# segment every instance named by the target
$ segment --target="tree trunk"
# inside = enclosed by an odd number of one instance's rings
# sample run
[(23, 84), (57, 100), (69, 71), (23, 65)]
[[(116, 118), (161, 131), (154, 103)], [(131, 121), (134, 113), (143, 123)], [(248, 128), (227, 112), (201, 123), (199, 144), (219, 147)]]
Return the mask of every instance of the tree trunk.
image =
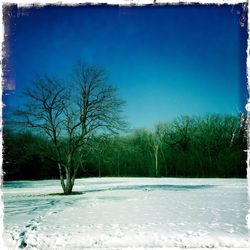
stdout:
[(120, 166), (118, 161), (117, 168), (117, 176), (120, 177)]
[(65, 193), (66, 188), (65, 185), (62, 171), (62, 167), (60, 163), (58, 163), (59, 172), (60, 180), (61, 185), (64, 193)]
[(69, 188), (63, 193), (67, 194), (67, 195), (72, 193), (73, 188), (76, 177), (78, 172), (79, 166), (80, 165), (78, 165), (73, 168), (73, 173), (72, 177), (70, 174), (69, 177), (67, 180), (68, 185), (65, 185)]
[(68, 175), (66, 179), (66, 186), (64, 192), (65, 195), (68, 195), (72, 193), (73, 185), (73, 181), (70, 177), (70, 175)]
[(67, 174), (66, 175), (66, 186), (64, 192), (64, 194), (71, 194), (73, 186), (71, 182), (71, 177), (69, 173)]
[(157, 178), (158, 176), (158, 156), (156, 153), (155, 158), (155, 174)]
[(120, 156), (118, 152), (118, 156), (117, 169), (117, 176), (120, 177)]
[(101, 176), (101, 167), (100, 158), (98, 161), (98, 174), (100, 178)]
[(155, 176), (158, 177), (158, 146), (157, 147), (156, 145), (154, 154), (155, 158)]
[(74, 182), (76, 174), (78, 168), (76, 169), (74, 169), (74, 173), (72, 177), (71, 176), (68, 168), (65, 165), (66, 179), (64, 180), (62, 169), (62, 166), (59, 162), (58, 164), (60, 179), (60, 181), (63, 191), (64, 194), (67, 195), (71, 194), (72, 193), (73, 185), (74, 187)]

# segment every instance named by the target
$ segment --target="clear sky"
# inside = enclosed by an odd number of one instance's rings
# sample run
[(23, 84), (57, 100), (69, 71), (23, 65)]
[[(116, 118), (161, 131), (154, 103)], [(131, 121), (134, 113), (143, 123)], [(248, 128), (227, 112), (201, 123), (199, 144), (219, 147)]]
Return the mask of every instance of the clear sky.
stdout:
[(246, 75), (246, 54), (247, 26), (240, 27), (241, 5), (235, 6), (226, 5), (220, 6), (192, 5), (128, 7), (108, 6), (52, 7), (18, 9), (14, 6), (5, 12), (6, 24), (8, 31), (5, 79), (6, 87), (9, 83), (16, 90), (7, 92), (11, 95), (4, 95), (5, 111), (19, 103), (18, 96), (22, 89), (30, 85), (33, 77), (45, 73), (54, 75), (62, 78), (70, 73), (76, 61), (80, 59), (90, 64), (100, 65), (108, 71), (110, 82), (118, 87), (121, 97), (126, 100), (125, 114), (132, 127), (150, 127), (157, 122), (169, 120), (182, 114), (197, 115), (209, 112), (235, 114), (243, 110), (247, 100)]

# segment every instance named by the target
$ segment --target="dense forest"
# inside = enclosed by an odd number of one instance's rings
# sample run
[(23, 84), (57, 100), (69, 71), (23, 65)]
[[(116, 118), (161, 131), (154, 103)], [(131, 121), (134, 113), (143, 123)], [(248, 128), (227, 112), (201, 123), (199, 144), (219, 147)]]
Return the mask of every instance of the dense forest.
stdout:
[[(246, 177), (246, 151), (247, 146), (246, 131), (246, 124), (247, 120), (245, 115), (235, 116), (231, 115), (207, 114), (202, 116), (182, 116), (168, 122), (158, 123), (152, 130), (144, 129), (136, 129), (124, 132), (120, 134), (105, 136), (101, 135), (93, 137), (83, 148), (84, 156), (82, 168), (78, 171), (77, 177), (112, 176), (168, 177)], [(55, 150), (50, 140), (41, 134), (33, 133), (29, 130), (16, 130), (4, 128), (3, 135), (4, 139), (3, 168), (5, 173), (4, 180), (31, 179), (44, 179), (59, 178), (57, 163), (53, 157)]]

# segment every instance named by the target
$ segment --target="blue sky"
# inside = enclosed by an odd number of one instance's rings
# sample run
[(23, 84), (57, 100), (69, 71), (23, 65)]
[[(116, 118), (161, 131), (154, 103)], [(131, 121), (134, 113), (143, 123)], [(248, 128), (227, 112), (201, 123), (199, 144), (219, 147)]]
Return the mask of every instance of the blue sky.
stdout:
[(99, 5), (101, 6), (55, 7), (32, 8), (18, 9), (14, 7), (9, 9), (10, 16), (5, 15), (8, 28), (8, 55), (6, 80), (16, 88), (3, 98), (6, 105), (5, 112), (12, 107), (20, 103), (18, 96), (24, 88), (30, 86), (32, 78), (37, 75), (50, 74), (64, 78), (70, 73), (76, 61), (80, 59), (89, 64), (94, 64), (105, 68), (109, 75), (110, 82), (117, 86), (121, 97), (127, 102), (124, 113), (132, 127), (150, 127), (160, 121), (170, 120), (179, 115), (197, 115), (207, 113), (222, 113), (235, 114), (243, 110), (247, 99), (246, 80), (246, 51), (247, 27), (240, 27), (241, 6), (219, 5), (193, 5), (125, 7)]

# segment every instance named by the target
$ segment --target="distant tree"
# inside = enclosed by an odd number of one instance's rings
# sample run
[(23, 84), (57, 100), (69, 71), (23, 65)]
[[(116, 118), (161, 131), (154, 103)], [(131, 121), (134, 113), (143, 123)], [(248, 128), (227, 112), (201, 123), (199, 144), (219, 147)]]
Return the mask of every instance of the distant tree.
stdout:
[(193, 118), (189, 116), (181, 116), (175, 119), (174, 119), (171, 125), (172, 127), (170, 137), (170, 142), (173, 146), (174, 145), (179, 148), (182, 152), (186, 152), (190, 148), (192, 139), (192, 137), (194, 134), (196, 127), (196, 123), (195, 118)]
[(58, 171), (55, 172), (55, 167), (54, 169), (52, 165), (48, 170), (45, 165), (54, 163), (47, 157), (45, 156), (49, 154), (49, 147), (52, 145), (46, 139), (40, 136), (32, 134), (30, 131), (14, 131), (4, 128), (3, 133), (4, 142), (3, 161), (3, 169), (5, 173), (4, 178), (5, 180), (18, 179), (34, 179), (49, 178), (53, 178), (58, 175)]
[(121, 176), (123, 168), (124, 168), (124, 161), (123, 157), (125, 152), (125, 147), (123, 138), (119, 136), (114, 136), (109, 138), (108, 150), (106, 150), (106, 163), (108, 164), (109, 172), (112, 176)]
[(166, 131), (167, 127), (166, 124), (162, 123), (160, 123), (156, 125), (154, 131), (150, 133), (149, 133), (148, 137), (150, 146), (151, 146), (152, 153), (154, 157), (155, 176), (158, 177), (159, 175), (159, 152), (162, 152), (162, 147), (163, 141)]
[(110, 141), (108, 136), (104, 135), (102, 135), (95, 137), (90, 143), (90, 156), (89, 158), (97, 165), (98, 175), (100, 177), (102, 176), (103, 172), (104, 157), (107, 150), (107, 145), (110, 144)]
[[(111, 145), (113, 153), (112, 152), (113, 158), (113, 164), (116, 175), (117, 176), (123, 176), (127, 174), (127, 165), (128, 159), (129, 159), (131, 154), (133, 154), (132, 148), (130, 146), (125, 136), (117, 136), (111, 140)], [(129, 151), (129, 155), (128, 153)]]
[(80, 61), (76, 67), (71, 80), (67, 85), (56, 79), (46, 76), (34, 80), (33, 86), (24, 93), (25, 99), (25, 103), (16, 113), (19, 117), (19, 123), (28, 127), (39, 130), (50, 138), (54, 146), (54, 159), (58, 165), (61, 184), (64, 194), (71, 194), (77, 173), (79, 169), (83, 164), (84, 153), (90, 139), (97, 135), (109, 133), (115, 133), (124, 128), (126, 124), (121, 116), (123, 101), (117, 97), (117, 89), (107, 83), (107, 76), (105, 71), (99, 68), (92, 66), (84, 66)]
[(192, 158), (191, 152), (194, 139), (195, 132), (197, 124), (195, 117), (183, 116), (178, 117), (171, 122), (170, 122), (168, 131), (166, 133), (165, 139), (170, 149), (171, 157), (171, 164), (173, 169), (172, 170), (173, 174), (177, 176), (180, 175), (186, 175), (188, 171), (188, 164), (190, 161), (191, 156)]

